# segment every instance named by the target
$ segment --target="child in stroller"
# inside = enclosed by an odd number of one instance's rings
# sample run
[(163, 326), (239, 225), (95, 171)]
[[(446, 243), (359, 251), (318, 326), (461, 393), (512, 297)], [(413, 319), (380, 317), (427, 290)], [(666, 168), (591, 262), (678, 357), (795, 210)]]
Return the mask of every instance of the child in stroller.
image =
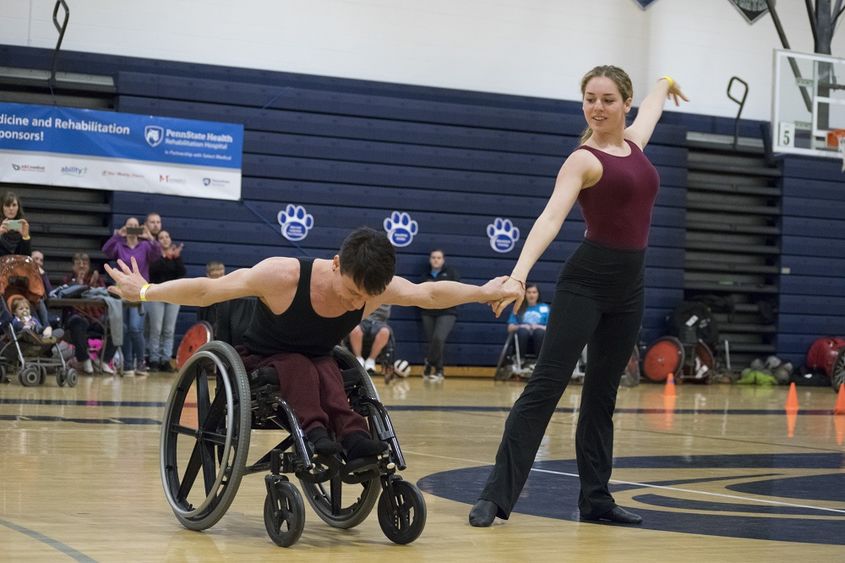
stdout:
[(24, 387), (42, 384), (49, 371), (55, 371), (58, 385), (76, 386), (77, 381), (76, 370), (67, 367), (59, 345), (63, 334), (60, 329), (53, 331), (46, 318), (40, 320), (30, 315), (33, 308), (40, 305), (44, 295), (44, 286), (37, 266), (30, 257), (14, 255), (0, 257), (0, 292), (3, 296), (0, 314), (0, 381), (7, 382), (7, 371), (17, 370), (19, 380)]

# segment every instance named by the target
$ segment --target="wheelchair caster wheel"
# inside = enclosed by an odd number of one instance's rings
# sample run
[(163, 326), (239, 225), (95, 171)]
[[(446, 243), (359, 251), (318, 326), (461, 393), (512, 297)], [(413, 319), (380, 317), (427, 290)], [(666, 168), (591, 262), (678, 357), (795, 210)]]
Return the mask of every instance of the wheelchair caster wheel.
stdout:
[(419, 537), (424, 528), (426, 520), (426, 506), (422, 494), (415, 485), (397, 478), (390, 481), (384, 489), (378, 503), (378, 518), (380, 526), (386, 537), (397, 544), (409, 544)]
[(6, 384), (10, 382), (9, 378), (8, 377), (6, 369), (4, 365), (0, 364), (0, 384)]
[(66, 374), (64, 369), (60, 368), (56, 371), (56, 380), (59, 387), (64, 387), (66, 383)]
[(304, 504), (301, 495), (292, 483), (268, 475), (268, 488), (273, 488), (266, 496), (264, 506), (264, 517), (265, 527), (270, 537), (274, 543), (282, 547), (288, 547), (296, 543), (303, 532), (305, 520)]
[(38, 366), (32, 365), (27, 366), (19, 372), (19, 378), (20, 382), (23, 386), (30, 387), (38, 385), (41, 383), (41, 371)]

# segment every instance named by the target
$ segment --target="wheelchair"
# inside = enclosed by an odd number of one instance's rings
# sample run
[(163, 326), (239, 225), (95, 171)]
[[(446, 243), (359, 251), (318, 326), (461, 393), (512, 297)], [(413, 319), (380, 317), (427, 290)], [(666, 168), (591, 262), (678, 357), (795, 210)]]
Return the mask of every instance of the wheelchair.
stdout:
[[(248, 474), (269, 472), (265, 477), (266, 495), (263, 510), (265, 528), (273, 542), (282, 547), (290, 547), (300, 538), (305, 522), (303, 496), (320, 518), (332, 527), (348, 529), (361, 524), (376, 505), (379, 524), (386, 537), (397, 544), (408, 544), (419, 537), (426, 523), (426, 505), (420, 490), (397, 474), (407, 467), (392, 424), (369, 377), (352, 354), (337, 345), (332, 354), (341, 369), (348, 398), (353, 409), (367, 418), (373, 436), (388, 443), (388, 449), (380, 456), (347, 463), (342, 454), (329, 458), (315, 454), (290, 406), (279, 395), (278, 381), (274, 370), (265, 368), (248, 373), (235, 349), (223, 341), (211, 341), (196, 350), (182, 366), (168, 400), (162, 426), (160, 446), (160, 469), (165, 496), (178, 521), (190, 530), (205, 530), (219, 521), (233, 501), (243, 477)], [(285, 430), (288, 435), (268, 452), (250, 465), (247, 459), (252, 429), (261, 430)], [(287, 476), (292, 475), (300, 482), (301, 494)]]
[[(494, 375), (495, 380), (504, 381), (513, 379), (522, 380), (528, 380), (533, 373), (537, 359), (536, 354), (523, 353), (520, 349), (519, 342), (515, 332), (510, 332), (499, 356)], [(587, 348), (585, 347), (572, 374), (572, 381), (577, 383), (583, 381), (585, 373), (587, 360)]]

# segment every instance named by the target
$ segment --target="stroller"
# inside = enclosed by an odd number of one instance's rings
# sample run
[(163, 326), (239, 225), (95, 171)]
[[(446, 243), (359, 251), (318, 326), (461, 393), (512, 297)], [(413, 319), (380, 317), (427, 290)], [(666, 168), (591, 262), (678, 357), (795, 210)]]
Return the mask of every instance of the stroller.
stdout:
[(12, 302), (25, 297), (33, 307), (41, 304), (45, 292), (43, 283), (37, 266), (30, 257), (15, 255), (0, 256), (0, 293), (3, 297), (0, 313), (0, 382), (8, 382), (8, 372), (16, 371), (21, 384), (28, 387), (42, 384), (50, 371), (54, 372), (59, 386), (67, 385), (73, 388), (79, 379), (76, 370), (68, 367), (59, 344), (61, 337), (56, 330), (57, 337), (44, 337), (28, 330), (16, 331), (13, 325), (13, 313)]

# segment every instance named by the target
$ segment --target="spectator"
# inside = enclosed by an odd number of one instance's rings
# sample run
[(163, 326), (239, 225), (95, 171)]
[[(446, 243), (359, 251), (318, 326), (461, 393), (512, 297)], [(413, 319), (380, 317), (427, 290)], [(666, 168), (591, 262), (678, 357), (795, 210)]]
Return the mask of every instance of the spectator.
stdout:
[(105, 287), (105, 282), (103, 278), (97, 270), (92, 270), (89, 256), (86, 253), (78, 252), (73, 255), (73, 265), (72, 272), (66, 275), (62, 282), (67, 285), (84, 285), (90, 287)]
[(53, 288), (44, 268), (45, 257), (42, 251), (38, 250), (33, 250), (31, 254), (33, 262), (37, 265), (45, 290), (45, 295), (49, 295)]
[[(131, 266), (131, 258), (135, 259), (142, 276), (149, 277), (149, 265), (161, 256), (161, 249), (157, 241), (153, 239), (148, 227), (141, 227), (136, 217), (129, 217), (123, 227), (115, 230), (113, 236), (104, 244), (102, 251), (111, 260), (119, 259)], [(124, 375), (133, 376), (137, 370), (142, 375), (148, 371), (144, 362), (145, 345), (144, 332), (144, 303), (130, 304), (126, 303), (124, 307), (124, 330), (123, 349)]]
[(3, 218), (0, 224), (0, 255), (22, 255), (27, 256), (31, 255), (30, 228), (28, 221), (24, 217), (24, 213), (21, 202), (15, 193), (8, 191), (4, 195), (2, 201), (2, 208)]
[(222, 277), (225, 275), (225, 266), (223, 262), (214, 260), (207, 263), (206, 268), (207, 277), (214, 279)]
[(540, 292), (536, 284), (527, 284), (525, 292), (525, 299), (518, 312), (512, 312), (508, 320), (508, 333), (516, 333), (520, 354), (539, 354), (545, 334), (550, 310), (550, 306), (540, 301)]
[[(444, 377), (443, 362), (446, 340), (456, 321), (456, 307), (442, 309), (425, 309), (421, 311), (422, 322), (428, 343), (428, 347), (423, 376), (426, 381), (442, 381)], [(440, 248), (431, 251), (429, 259), (430, 268), (423, 278), (422, 282), (434, 282), (446, 280), (459, 282), (460, 278), (458, 272), (446, 264), (444, 253)]]
[(152, 212), (147, 215), (144, 225), (149, 232), (155, 241), (159, 233), (163, 228), (161, 216), (156, 212)]
[[(349, 342), (353, 353), (364, 368), (371, 372), (375, 372), (375, 362), (384, 348), (388, 344), (391, 334), (391, 330), (387, 323), (390, 315), (391, 304), (382, 304), (357, 326), (352, 331), (349, 336)], [(365, 338), (371, 339), (370, 351), (366, 360), (362, 357), (363, 343)]]
[[(174, 333), (180, 307), (178, 304), (151, 301), (145, 304), (148, 314), (150, 326), (150, 360), (149, 369), (169, 373), (174, 371), (170, 361), (172, 356), (174, 341)], [(157, 240), (161, 249), (162, 258), (150, 264), (150, 283), (160, 283), (185, 277), (186, 270), (181, 258), (182, 244), (178, 245), (173, 244), (169, 232), (162, 230), (158, 232)]]

